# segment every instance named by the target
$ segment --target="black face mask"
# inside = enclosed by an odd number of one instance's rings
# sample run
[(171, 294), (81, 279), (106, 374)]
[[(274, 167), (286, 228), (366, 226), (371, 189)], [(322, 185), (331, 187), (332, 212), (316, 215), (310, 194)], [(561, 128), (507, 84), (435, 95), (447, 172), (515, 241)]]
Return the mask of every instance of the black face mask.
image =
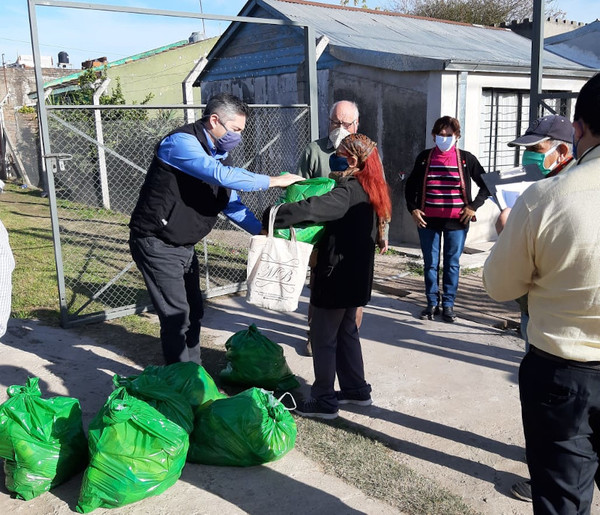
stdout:
[(348, 163), (347, 158), (338, 156), (335, 153), (330, 156), (329, 162), (330, 168), (332, 172), (336, 172), (345, 171), (348, 167)]

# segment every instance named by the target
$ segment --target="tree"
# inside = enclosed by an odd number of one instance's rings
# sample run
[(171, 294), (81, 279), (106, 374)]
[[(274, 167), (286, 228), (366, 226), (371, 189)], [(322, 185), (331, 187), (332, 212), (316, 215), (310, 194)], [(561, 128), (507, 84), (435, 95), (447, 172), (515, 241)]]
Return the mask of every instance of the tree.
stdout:
[[(413, 15), (481, 25), (492, 25), (527, 18), (532, 19), (533, 11), (533, 2), (529, 0), (393, 0), (388, 10)], [(556, 4), (557, 0), (545, 0), (545, 15), (553, 18), (564, 18), (566, 13), (557, 8)]]
[[(359, 7), (359, 3), (361, 8), (368, 8), (367, 1), (368, 0), (352, 0), (354, 7)], [(350, 0), (340, 0), (340, 5), (346, 7), (350, 2)]]
[[(70, 90), (50, 98), (49, 103), (53, 103), (57, 105), (93, 105), (93, 95), (107, 77), (106, 67), (100, 71), (93, 69), (87, 69), (78, 77), (78, 89)], [(124, 105), (127, 103), (124, 97), (119, 77), (116, 77), (116, 84), (112, 89), (110, 94), (103, 93), (99, 99), (101, 105)], [(148, 93), (144, 99), (140, 104), (145, 105), (154, 97), (154, 93)], [(127, 112), (123, 111), (122, 116), (128, 116)], [(134, 117), (138, 117), (137, 113)]]

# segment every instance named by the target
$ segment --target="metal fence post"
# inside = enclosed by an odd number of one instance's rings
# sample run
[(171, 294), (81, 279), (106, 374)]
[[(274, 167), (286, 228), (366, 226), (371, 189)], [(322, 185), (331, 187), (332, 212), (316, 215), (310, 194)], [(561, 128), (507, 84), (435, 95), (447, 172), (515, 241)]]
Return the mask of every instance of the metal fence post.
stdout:
[[(68, 316), (68, 310), (66, 300), (66, 288), (65, 283), (60, 238), (60, 232), (54, 184), (53, 173), (57, 168), (57, 161), (51, 157), (50, 140), (47, 121), (47, 113), (43, 95), (38, 95), (38, 113), (40, 129), (40, 143), (44, 166), (43, 173), (46, 184), (50, 207), (50, 215), (52, 228), (55, 260), (56, 264), (61, 324), (66, 327)], [(36, 87), (38, 92), (44, 91), (39, 40), (37, 29), (37, 18), (34, 0), (28, 0), (29, 20), (35, 71)]]
[[(104, 148), (104, 142), (102, 122), (101, 111), (98, 109), (94, 109), (94, 114), (96, 137), (98, 143), (97, 148), (98, 153), (99, 175), (103, 207), (106, 209), (110, 209), (110, 198), (108, 185), (106, 159)], [(110, 78), (106, 78), (94, 93), (93, 98), (93, 105), (100, 106), (100, 98), (105, 91), (106, 91), (111, 80)]]
[[(194, 67), (192, 70), (184, 80), (182, 84), (183, 94), (183, 103), (186, 105), (194, 104), (193, 88), (193, 84), (202, 71), (208, 63), (208, 61), (204, 56)], [(184, 112), (184, 118), (186, 123), (193, 123), (195, 120), (195, 114), (194, 109), (186, 109)]]
[(543, 28), (544, 20), (543, 16), (545, 0), (533, 0), (533, 31), (531, 61), (531, 80), (530, 95), (529, 122), (530, 126), (539, 116), (539, 109), (540, 97), (542, 93), (543, 65), (542, 59), (544, 47), (544, 32)]
[(308, 92), (306, 101), (310, 107), (310, 141), (318, 139), (319, 133), (318, 110), (318, 91), (317, 68), (317, 53), (314, 28), (306, 26), (304, 30), (305, 38), (305, 59), (308, 82)]

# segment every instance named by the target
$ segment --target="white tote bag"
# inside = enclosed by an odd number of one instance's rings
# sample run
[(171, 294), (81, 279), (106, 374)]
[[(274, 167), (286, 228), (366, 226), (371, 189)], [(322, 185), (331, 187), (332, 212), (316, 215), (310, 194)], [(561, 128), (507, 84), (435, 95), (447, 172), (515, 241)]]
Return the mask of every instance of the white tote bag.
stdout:
[(297, 241), (294, 229), (290, 227), (291, 240), (273, 237), (273, 228), (275, 218), (279, 205), (271, 209), (269, 218), (268, 235), (258, 235), (251, 238), (248, 256), (247, 273), (247, 302), (268, 309), (278, 311), (293, 311), (297, 309), (299, 300), (306, 278), (308, 264), (313, 245)]

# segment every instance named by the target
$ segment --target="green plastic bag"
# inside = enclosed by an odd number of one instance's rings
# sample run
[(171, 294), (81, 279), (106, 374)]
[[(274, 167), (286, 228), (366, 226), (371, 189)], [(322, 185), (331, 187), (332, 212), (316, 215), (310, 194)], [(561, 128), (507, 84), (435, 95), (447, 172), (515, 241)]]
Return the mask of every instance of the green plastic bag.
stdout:
[(219, 391), (213, 379), (203, 367), (193, 362), (181, 362), (163, 366), (147, 366), (140, 375), (126, 377), (114, 376), (113, 381), (114, 385), (126, 387), (129, 393), (147, 402), (158, 410), (170, 420), (177, 423), (189, 433), (193, 430), (193, 410), (209, 401), (228, 397)]
[[(286, 188), (285, 193), (280, 200), (282, 204), (301, 201), (313, 196), (320, 196), (332, 190), (336, 183), (334, 179), (323, 177), (318, 177), (298, 182), (291, 185)], [(325, 224), (318, 224), (308, 225), (304, 224), (295, 226), (296, 240), (312, 244), (316, 244), (322, 236), (325, 230)], [(274, 236), (290, 240), (290, 231), (288, 227), (284, 229), (275, 229)]]
[[(213, 379), (203, 367), (193, 362), (181, 362), (163, 366), (147, 366), (140, 375), (147, 376), (156, 376), (162, 379), (175, 391), (184, 396), (192, 407), (200, 406), (209, 401), (227, 397), (219, 391)], [(131, 380), (139, 376), (132, 376), (125, 379)]]
[(282, 347), (261, 334), (253, 323), (248, 329), (240, 331), (232, 335), (226, 342), (226, 357), (228, 361), (226, 368), (220, 372), (220, 376), (223, 380), (233, 384), (237, 384), (262, 388), (273, 391), (288, 391), (299, 387), (299, 383), (289, 368), (285, 359)]
[(269, 392), (256, 388), (252, 388), (231, 397), (215, 401), (198, 410), (196, 416), (195, 428), (190, 437), (190, 448), (188, 454), (188, 461), (202, 464), (232, 466), (251, 466), (258, 465), (279, 459), (294, 447), (297, 431), (294, 419), (284, 406)]
[(25, 386), (13, 385), (6, 390), (10, 398), (0, 406), (0, 458), (4, 459), (5, 484), (7, 489), (15, 494), (17, 498), (29, 500), (64, 482), (85, 468), (87, 461), (87, 441), (82, 425), (82, 414), (78, 399), (66, 397), (55, 397), (42, 400), (39, 385), (39, 378), (29, 378)]
[(142, 374), (138, 376), (126, 378), (115, 375), (113, 378), (113, 384), (117, 387), (121, 386), (125, 388), (129, 394), (148, 403), (151, 406), (158, 410), (166, 418), (182, 427), (189, 434), (193, 430), (194, 420), (194, 414), (190, 405), (186, 399), (180, 394), (175, 391), (164, 379), (156, 375)]
[(175, 483), (181, 475), (189, 445), (189, 436), (183, 428), (169, 420), (149, 404), (127, 393), (126, 388), (120, 387), (111, 394), (103, 407), (90, 424), (88, 432), (90, 462), (84, 473), (77, 509), (81, 513), (86, 513), (100, 507), (107, 508), (120, 507), (163, 492)]

